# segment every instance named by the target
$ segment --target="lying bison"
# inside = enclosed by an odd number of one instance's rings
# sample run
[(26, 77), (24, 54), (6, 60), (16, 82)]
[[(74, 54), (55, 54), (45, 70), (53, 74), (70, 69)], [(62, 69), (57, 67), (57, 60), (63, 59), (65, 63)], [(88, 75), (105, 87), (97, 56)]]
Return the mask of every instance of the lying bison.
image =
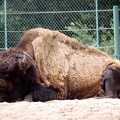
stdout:
[(97, 96), (103, 96), (115, 98), (119, 98), (120, 88), (120, 62), (113, 59), (104, 53), (93, 47), (88, 45), (83, 45), (76, 40), (72, 38), (70, 38), (63, 34), (59, 32), (41, 28), (32, 29), (27, 31), (22, 38), (16, 47), (12, 49), (8, 49), (7, 51), (1, 52), (0, 57), (0, 101), (6, 101), (10, 102), (23, 99), (28, 94), (32, 91), (32, 97), (33, 101), (46, 101), (56, 99), (61, 99), (59, 100), (68, 99), (82, 99)]

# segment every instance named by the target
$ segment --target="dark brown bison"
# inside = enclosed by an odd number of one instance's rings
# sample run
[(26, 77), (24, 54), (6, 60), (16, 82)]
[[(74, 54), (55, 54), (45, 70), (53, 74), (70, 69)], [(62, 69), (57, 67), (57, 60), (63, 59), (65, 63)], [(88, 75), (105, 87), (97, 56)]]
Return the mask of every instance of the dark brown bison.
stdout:
[(27, 31), (26, 32), (18, 44), (14, 49), (10, 49), (1, 53), (0, 58), (0, 83), (1, 81), (0, 88), (0, 101), (14, 101), (24, 99), (25, 96), (31, 92), (32, 92), (32, 97), (33, 101), (44, 101), (56, 99), (82, 99), (97, 96), (105, 96), (110, 97), (119, 98), (120, 86), (120, 80), (119, 82), (120, 74), (120, 62), (113, 59), (104, 53), (93, 47), (88, 45), (83, 45), (76, 40), (65, 35), (59, 32), (41, 28), (32, 29)]
[[(48, 89), (44, 84), (44, 86), (40, 84), (40, 79), (39, 72), (34, 62), (32, 57), (27, 53), (26, 52), (16, 48), (14, 49), (11, 48), (6, 51), (1, 52), (0, 55), (1, 59), (0, 57), (0, 101), (2, 102), (4, 101), (9, 102), (13, 102), (23, 100), (26, 95), (33, 91), (34, 91), (34, 95), (33, 97), (34, 101), (36, 100), (36, 96), (38, 93), (41, 97), (44, 94), (45, 99), (52, 100), (50, 99), (56, 98), (57, 93), (56, 91), (54, 92), (54, 90), (52, 87), (48, 87)], [(42, 101), (45, 101), (43, 97), (43, 99), (37, 98)], [(53, 91), (51, 92), (51, 89), (53, 89)], [(51, 93), (55, 93), (52, 95)], [(47, 93), (46, 91), (47, 89)], [(51, 95), (48, 95), (49, 94)]]

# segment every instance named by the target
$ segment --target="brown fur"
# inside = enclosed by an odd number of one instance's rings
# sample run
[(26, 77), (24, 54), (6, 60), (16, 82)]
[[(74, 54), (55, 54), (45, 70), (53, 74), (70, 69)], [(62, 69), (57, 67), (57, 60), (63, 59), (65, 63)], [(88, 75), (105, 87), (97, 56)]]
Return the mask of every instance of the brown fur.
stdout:
[(35, 86), (40, 85), (40, 78), (39, 73), (35, 65), (30, 63), (28, 59), (25, 55), (21, 49), (15, 49), (11, 48), (6, 51), (2, 51), (0, 54), (0, 101), (14, 102), (15, 101), (24, 99), (24, 98), (34, 87)]
[[(75, 39), (69, 37), (59, 32), (41, 28), (35, 28), (37, 29), (32, 29), (27, 31), (23, 37), (24, 38), (28, 38), (27, 40), (28, 42), (30, 37), (30, 41), (33, 40), (32, 43), (34, 51), (34, 54), (33, 52), (35, 58), (36, 64), (40, 72), (41, 77), (43, 84), (44, 82), (47, 86), (51, 85), (55, 88), (59, 89), (58, 98), (61, 99), (72, 99), (76, 98), (80, 99), (85, 98), (92, 97), (96, 95), (101, 96), (104, 94), (102, 88), (101, 89), (102, 83), (101, 84), (102, 74), (104, 70), (104, 66), (107, 67), (111, 62), (112, 64), (114, 60), (104, 53), (95, 48), (91, 46), (86, 45), (86, 46), (81, 44)], [(21, 39), (24, 40), (25, 42), (25, 39)]]
[[(55, 99), (82, 99), (91, 97), (96, 96), (103, 96), (104, 92), (102, 88), (103, 82), (101, 81), (103, 77), (103, 73), (110, 64), (112, 69), (120, 68), (120, 62), (114, 60), (110, 57), (104, 53), (93, 47), (88, 45), (84, 45), (80, 43), (75, 39), (69, 37), (59, 32), (41, 28), (35, 28), (37, 29), (33, 29), (26, 31), (26, 32), (18, 44), (15, 48), (15, 51), (16, 49), (15, 55), (20, 55), (22, 51), (26, 51), (34, 60), (36, 65), (34, 65), (35, 69), (35, 72), (33, 69), (33, 74), (34, 72), (37, 77), (34, 81), (34, 78), (29, 71), (30, 66), (25, 65), (25, 69), (23, 66), (18, 68), (22, 68), (21, 72), (23, 76), (21, 80), (18, 76), (19, 82), (20, 85), (23, 78), (25, 82), (27, 78), (29, 78), (30, 82), (26, 82), (26, 86), (31, 83), (35, 86), (36, 86), (32, 97), (34, 101), (45, 101)], [(8, 59), (9, 57), (9, 53), (6, 57), (6, 62), (10, 61), (12, 66), (11, 67), (7, 64), (3, 68), (7, 67), (7, 65), (11, 68), (14, 66), (12, 62), (12, 59), (16, 59), (14, 55), (11, 60)], [(26, 62), (21, 61), (20, 65), (28, 63)], [(11, 76), (10, 70), (4, 74), (9, 73)], [(26, 72), (28, 72), (27, 76), (23, 75)], [(3, 61), (4, 58), (0, 58)], [(0, 66), (2, 66), (1, 61)], [(21, 51), (20, 54), (18, 51)], [(41, 86), (42, 83), (44, 85), (42, 86)], [(40, 84), (40, 85), (39, 87), (38, 84)], [(11, 71), (14, 72), (14, 70)], [(0, 74), (2, 73), (1, 71)]]

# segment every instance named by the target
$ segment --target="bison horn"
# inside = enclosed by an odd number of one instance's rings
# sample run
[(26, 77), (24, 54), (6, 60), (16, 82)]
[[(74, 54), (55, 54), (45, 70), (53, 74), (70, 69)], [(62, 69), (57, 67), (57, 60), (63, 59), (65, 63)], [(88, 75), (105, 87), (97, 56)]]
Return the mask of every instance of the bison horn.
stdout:
[(26, 57), (28, 60), (27, 68), (28, 68), (32, 65), (35, 65), (35, 63), (33, 59), (27, 52), (23, 51), (23, 53)]

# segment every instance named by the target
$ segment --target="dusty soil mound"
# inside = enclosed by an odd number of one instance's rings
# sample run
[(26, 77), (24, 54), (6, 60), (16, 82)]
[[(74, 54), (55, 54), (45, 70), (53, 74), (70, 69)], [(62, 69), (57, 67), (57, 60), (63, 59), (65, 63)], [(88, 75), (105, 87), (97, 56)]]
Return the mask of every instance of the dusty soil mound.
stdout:
[(41, 120), (82, 120), (120, 120), (120, 100), (118, 99), (101, 99), (89, 98), (91, 99), (79, 100), (65, 100), (61, 101), (56, 100), (42, 103), (43, 102), (27, 102), (27, 101), (11, 103), (5, 103), (7, 102), (0, 103), (0, 120)]

